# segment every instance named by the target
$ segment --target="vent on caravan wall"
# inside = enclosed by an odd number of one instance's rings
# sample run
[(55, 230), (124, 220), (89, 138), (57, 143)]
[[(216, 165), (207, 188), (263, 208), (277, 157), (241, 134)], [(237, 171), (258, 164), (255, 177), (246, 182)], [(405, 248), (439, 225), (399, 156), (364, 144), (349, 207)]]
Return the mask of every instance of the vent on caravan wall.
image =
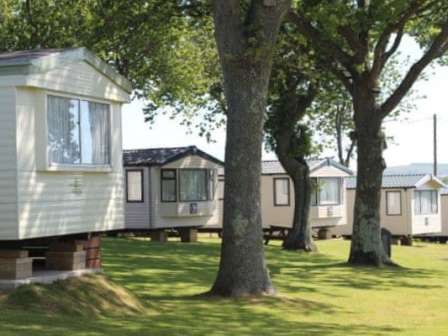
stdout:
[(196, 203), (190, 203), (190, 214), (194, 215), (198, 214), (198, 204)]
[(332, 206), (328, 206), (330, 207), (327, 207), (327, 217), (333, 217), (334, 215), (334, 208)]

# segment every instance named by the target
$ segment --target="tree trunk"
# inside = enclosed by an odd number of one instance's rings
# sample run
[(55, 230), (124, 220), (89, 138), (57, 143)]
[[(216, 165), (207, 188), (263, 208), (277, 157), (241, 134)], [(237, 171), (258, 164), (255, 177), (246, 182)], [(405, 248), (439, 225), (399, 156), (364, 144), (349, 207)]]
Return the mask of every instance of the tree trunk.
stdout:
[(283, 248), (289, 250), (302, 250), (306, 252), (317, 251), (317, 248), (312, 237), (311, 223), (309, 219), (311, 195), (312, 187), (309, 168), (304, 158), (293, 159), (279, 158), (283, 166), (293, 181), (295, 195), (294, 210), (294, 216), (291, 230), (289, 232), (283, 243)]
[[(355, 112), (359, 112), (355, 121), (355, 134), (357, 141), (357, 151), (358, 149), (357, 162), (358, 166), (353, 228), (350, 256), (349, 257), (349, 263), (355, 265), (367, 265), (380, 266), (388, 264), (392, 264), (383, 247), (381, 237), (380, 212), (380, 205), (382, 181), (383, 172), (386, 167), (382, 152), (385, 148), (385, 136), (381, 130), (381, 125), (382, 121), (375, 109), (375, 103), (370, 104), (360, 104), (357, 111), (357, 107), (355, 103)], [(374, 101), (373, 97), (370, 101)]]
[(225, 160), (225, 192), (222, 247), (219, 273), (211, 293), (222, 296), (239, 296), (265, 294), (272, 294), (274, 291), (264, 259), (264, 251), (260, 204), (260, 185), (261, 163), (262, 134), (267, 88), (267, 77), (266, 70), (261, 73), (248, 69), (240, 68), (227, 72), (227, 89), (228, 105), (227, 134)]
[(280, 25), (284, 15), (291, 5), (289, 0), (278, 0), (273, 3), (265, 1), (251, 1), (246, 13), (238, 0), (215, 0), (213, 7), (216, 39), (223, 76), (223, 84), (227, 105), (227, 129), (225, 163), (225, 191), (221, 256), (218, 275), (209, 294), (234, 297), (270, 294), (275, 293), (265, 262), (260, 203), (260, 191), (261, 157), (264, 117), (266, 110), (268, 87), (272, 65), (273, 52)]

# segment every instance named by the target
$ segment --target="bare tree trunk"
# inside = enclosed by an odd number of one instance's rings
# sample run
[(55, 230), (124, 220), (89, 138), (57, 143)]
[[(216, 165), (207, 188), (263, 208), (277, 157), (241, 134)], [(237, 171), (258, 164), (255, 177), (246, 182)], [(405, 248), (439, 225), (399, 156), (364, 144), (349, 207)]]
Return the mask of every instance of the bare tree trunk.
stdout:
[[(215, 33), (224, 79), (224, 88), (227, 104), (227, 132), (225, 162), (225, 189), (223, 231), (220, 265), (217, 277), (209, 294), (235, 297), (253, 295), (273, 294), (275, 292), (265, 263), (260, 203), (260, 191), (261, 157), (263, 128), (269, 80), (271, 71), (273, 51), (281, 20), (289, 6), (289, 1), (278, 1), (271, 6), (269, 2), (253, 1), (247, 15), (246, 21), (242, 21), (241, 2), (233, 0), (215, 0), (214, 7)], [(265, 52), (261, 58), (248, 34), (249, 28), (243, 29), (246, 23), (253, 29), (262, 29), (253, 38)]]
[(228, 79), (227, 91), (230, 98), (228, 103), (227, 135), (225, 160), (226, 166), (223, 235), (220, 269), (215, 283), (212, 289), (212, 293), (224, 296), (240, 296), (274, 292), (264, 259), (260, 204), (260, 190), (261, 156), (263, 117), (265, 109), (266, 80), (260, 80), (260, 75), (266, 75), (243, 68), (227, 73)]
[(312, 187), (309, 168), (307, 163), (303, 157), (294, 160), (286, 158), (282, 158), (278, 157), (290, 177), (292, 178), (294, 186), (295, 197), (294, 208), (294, 217), (292, 227), (283, 243), (283, 248), (289, 250), (302, 250), (306, 252), (317, 251), (317, 247), (314, 242), (312, 236), (311, 223), (309, 219), (311, 197)]
[[(386, 166), (383, 156), (383, 151), (385, 148), (385, 136), (381, 129), (381, 118), (375, 109), (376, 108), (374, 103), (370, 105), (361, 103), (359, 107), (364, 112), (359, 112), (357, 120), (355, 120), (356, 127), (355, 134), (357, 141), (357, 146), (358, 150), (357, 161), (358, 166), (353, 228), (351, 247), (349, 259), (349, 264), (360, 265), (369, 265), (380, 266), (388, 264), (392, 264), (383, 247), (381, 237), (380, 212), (380, 205), (382, 181), (383, 172)], [(374, 101), (374, 97), (369, 100)]]

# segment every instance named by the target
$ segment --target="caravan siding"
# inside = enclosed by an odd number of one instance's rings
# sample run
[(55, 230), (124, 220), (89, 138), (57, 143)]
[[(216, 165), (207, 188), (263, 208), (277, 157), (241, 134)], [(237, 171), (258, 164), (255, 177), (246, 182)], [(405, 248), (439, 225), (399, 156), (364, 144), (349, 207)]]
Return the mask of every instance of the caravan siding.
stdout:
[(150, 228), (150, 209), (152, 200), (152, 196), (150, 192), (151, 188), (150, 172), (150, 168), (146, 167), (126, 167), (125, 171), (131, 170), (132, 171), (139, 170), (143, 172), (143, 202), (126, 202), (125, 211), (126, 229), (142, 229), (142, 230)]
[(99, 98), (114, 101), (128, 101), (129, 95), (105, 76), (97, 71), (85, 61), (81, 63), (73, 63), (58, 69), (51, 70), (45, 73), (28, 76), (26, 84), (27, 86), (43, 88), (50, 90), (61, 92), (69, 92), (76, 95)]
[(17, 171), (16, 150), (17, 146), (16, 139), (16, 116), (15, 112), (16, 94), (15, 88), (11, 87), (0, 87), (0, 154), (1, 158), (0, 163), (0, 235), (1, 239), (15, 239), (18, 237), (17, 222), (18, 213), (17, 212), (17, 189), (16, 185), (17, 179)]
[[(150, 210), (151, 216), (150, 224), (152, 229), (182, 227), (197, 227), (204, 226), (211, 227), (219, 225), (219, 213), (217, 201), (218, 197), (218, 192), (215, 188), (214, 200), (205, 202), (197, 202), (198, 208), (198, 213), (205, 213), (208, 215), (192, 216), (187, 215), (189, 208), (189, 202), (181, 202), (169, 203), (161, 202), (160, 191), (161, 186), (160, 181), (160, 177), (161, 167), (152, 167), (150, 171), (151, 179), (151, 193), (153, 197)], [(219, 166), (212, 162), (195, 155), (192, 155), (170, 163), (162, 167), (163, 169), (178, 168), (199, 168), (216, 169), (215, 180), (215, 187), (218, 183), (217, 171)], [(175, 216), (165, 215), (168, 213), (177, 213), (182, 214), (186, 214), (181, 216)]]
[[(17, 156), (19, 226), (19, 239), (39, 237), (121, 229), (124, 227), (124, 187), (122, 161), (121, 135), (121, 104), (109, 102), (111, 114), (111, 163), (112, 167), (109, 172), (57, 171), (53, 172), (41, 170), (39, 163), (46, 148), (46, 133), (42, 123), (46, 123), (46, 91), (32, 88), (18, 88), (17, 93), (17, 143), (18, 147)], [(77, 81), (82, 74), (81, 68), (79, 74), (73, 74), (77, 79), (61, 76), (67, 80), (60, 79), (53, 87), (63, 89), (68, 93), (79, 92), (79, 85)], [(74, 86), (69, 82), (73, 80)]]

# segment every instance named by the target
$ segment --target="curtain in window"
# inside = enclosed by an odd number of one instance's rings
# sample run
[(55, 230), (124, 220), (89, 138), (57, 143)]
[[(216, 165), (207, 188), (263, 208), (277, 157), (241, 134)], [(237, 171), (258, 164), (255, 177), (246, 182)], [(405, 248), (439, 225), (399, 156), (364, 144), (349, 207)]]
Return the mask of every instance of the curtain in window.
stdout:
[(340, 195), (340, 186), (339, 179), (335, 178), (320, 178), (319, 181), (319, 200), (321, 205), (330, 204), (338, 204)]
[(170, 179), (166, 180), (162, 180), (162, 201), (167, 202), (175, 202), (176, 200), (176, 180), (174, 179)]
[(128, 171), (127, 174), (127, 200), (130, 202), (141, 202), (143, 199), (142, 180), (143, 176), (141, 171)]
[(180, 169), (180, 190), (179, 192), (181, 201), (206, 201), (208, 197), (207, 192), (207, 181), (208, 183), (207, 174), (208, 170), (192, 170)]
[(91, 139), (91, 164), (105, 164), (110, 163), (110, 155), (109, 132), (110, 127), (109, 116), (109, 112), (108, 105), (93, 102), (89, 102), (90, 135)]
[(415, 210), (416, 214), (430, 214), (437, 213), (438, 211), (438, 195), (436, 191), (428, 190), (424, 190), (422, 191), (416, 191), (415, 194), (416, 195), (415, 200)]
[(60, 97), (48, 96), (48, 111), (47, 115), (48, 133), (48, 148), (49, 162), (51, 163), (68, 164), (79, 164), (81, 156), (80, 149), (79, 115), (79, 101)]
[(438, 213), (438, 192), (436, 191), (432, 191), (432, 201), (431, 208), (433, 214)]
[(275, 205), (288, 205), (289, 203), (289, 180), (285, 178), (286, 179), (281, 178), (283, 179), (275, 179), (275, 193), (276, 191), (275, 200)]
[(386, 191), (387, 200), (387, 204), (386, 202), (387, 208), (387, 214), (390, 215), (400, 215), (401, 213), (401, 192), (397, 191), (388, 191), (387, 193)]
[(422, 191), (421, 194), (421, 213), (426, 214), (428, 214), (432, 212), (431, 197), (432, 196), (430, 191)]
[(215, 183), (215, 170), (209, 170), (209, 182), (208, 180), (209, 185), (208, 192), (209, 190), (209, 195), (208, 199), (212, 201), (215, 197), (216, 186)]

